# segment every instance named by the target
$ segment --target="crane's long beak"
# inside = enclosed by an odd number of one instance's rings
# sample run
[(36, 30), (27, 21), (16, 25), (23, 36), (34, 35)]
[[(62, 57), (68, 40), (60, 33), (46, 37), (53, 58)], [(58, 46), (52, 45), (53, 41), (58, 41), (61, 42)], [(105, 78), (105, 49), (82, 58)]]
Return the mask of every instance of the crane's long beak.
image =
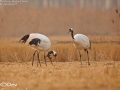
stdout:
[(67, 34), (70, 32), (69, 30)]

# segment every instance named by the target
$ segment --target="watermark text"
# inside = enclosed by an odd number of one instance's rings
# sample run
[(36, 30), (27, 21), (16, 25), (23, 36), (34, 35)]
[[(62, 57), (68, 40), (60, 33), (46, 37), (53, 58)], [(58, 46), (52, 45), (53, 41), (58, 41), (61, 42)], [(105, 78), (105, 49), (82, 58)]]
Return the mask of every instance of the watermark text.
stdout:
[(0, 5), (17, 5), (19, 3), (26, 3), (28, 1), (26, 0), (0, 0)]

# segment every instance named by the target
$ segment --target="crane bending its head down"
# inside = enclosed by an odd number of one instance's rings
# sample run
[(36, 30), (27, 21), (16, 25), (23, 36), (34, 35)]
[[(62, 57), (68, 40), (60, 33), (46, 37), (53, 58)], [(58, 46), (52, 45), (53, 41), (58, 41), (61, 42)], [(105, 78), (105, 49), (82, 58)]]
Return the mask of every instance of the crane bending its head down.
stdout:
[[(41, 67), (40, 58), (39, 60), (39, 55), (40, 51), (43, 51), (44, 53), (44, 58), (46, 66), (47, 66), (46, 59), (47, 56), (50, 60), (52, 65), (52, 61), (51, 54), (53, 54), (53, 55), (56, 59), (57, 54), (54, 50), (50, 51), (49, 50), (50, 46), (51, 48), (51, 40), (50, 42), (49, 38), (42, 34), (36, 33), (33, 33), (23, 36), (19, 42), (26, 43), (31, 46), (31, 47), (35, 49), (35, 52), (33, 53), (33, 57), (32, 64), (33, 66), (34, 58), (36, 51), (37, 53), (38, 61)], [(38, 62), (37, 65), (38, 67)]]
[(91, 43), (89, 39), (86, 35), (80, 34), (73, 35), (73, 30), (74, 29), (70, 28), (68, 33), (71, 32), (71, 36), (73, 40), (73, 42), (79, 52), (81, 64), (82, 64), (81, 55), (80, 50), (85, 49), (83, 50), (87, 53), (88, 61), (88, 65), (90, 65), (88, 53), (88, 50), (86, 49), (91, 49)]

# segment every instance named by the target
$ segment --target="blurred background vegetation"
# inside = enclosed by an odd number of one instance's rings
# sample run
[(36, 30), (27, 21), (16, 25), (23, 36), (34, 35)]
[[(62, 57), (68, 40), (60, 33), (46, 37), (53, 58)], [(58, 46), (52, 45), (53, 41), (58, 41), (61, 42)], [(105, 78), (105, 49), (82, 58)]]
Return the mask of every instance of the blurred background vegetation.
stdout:
[[(120, 22), (120, 0), (24, 0), (21, 2), (17, 2), (17, 4), (15, 4), (10, 0), (10, 5), (8, 1), (6, 0), (0, 0), (0, 37), (19, 37), (29, 33), (36, 32), (51, 36), (51, 35), (54, 36), (62, 35), (63, 36), (67, 35), (68, 29), (72, 27), (75, 31), (75, 33), (81, 33), (89, 35), (118, 35), (118, 32), (120, 32), (120, 26), (119, 28)], [(116, 9), (119, 12), (115, 12)], [(22, 0), (17, 0), (20, 1)]]

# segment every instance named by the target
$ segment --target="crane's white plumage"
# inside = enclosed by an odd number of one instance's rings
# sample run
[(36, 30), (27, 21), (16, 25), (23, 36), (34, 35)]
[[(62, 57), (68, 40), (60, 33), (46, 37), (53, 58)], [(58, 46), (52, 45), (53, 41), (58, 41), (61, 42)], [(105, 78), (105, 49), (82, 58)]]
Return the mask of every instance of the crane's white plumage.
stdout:
[(38, 49), (42, 51), (46, 52), (45, 54), (46, 54), (48, 53), (46, 51), (49, 50), (50, 46), (51, 48), (51, 40), (50, 42), (49, 38), (42, 34), (37, 33), (34, 33), (30, 34), (30, 35), (26, 43), (29, 44), (29, 42), (33, 39), (37, 38), (40, 39), (40, 44), (39, 42), (37, 46), (35, 45), (34, 44), (34, 43), (30, 45), (36, 49)]
[(38, 60), (40, 64), (39, 55), (39, 51), (43, 51), (44, 52), (44, 56), (45, 62), (46, 64), (46, 58), (47, 56), (50, 60), (52, 64), (52, 62), (50, 54), (54, 54), (53, 55), (55, 58), (57, 54), (56, 53), (54, 50), (50, 51), (49, 50), (51, 46), (51, 40), (50, 42), (49, 38), (42, 34), (36, 33), (30, 33), (32, 34), (25, 35), (20, 41), (20, 42), (25, 43), (29, 45), (33, 48), (36, 49), (36, 50), (33, 55), (33, 59), (32, 64), (33, 66), (34, 56), (37, 51), (38, 55)]
[[(71, 32), (71, 34), (73, 41), (74, 45), (75, 45), (79, 52), (81, 64), (82, 64), (81, 56), (80, 51), (80, 50), (84, 49), (85, 51), (85, 53), (86, 51), (88, 56), (88, 50), (86, 49), (91, 49), (91, 44), (89, 38), (85, 35), (81, 34), (77, 34), (73, 36), (73, 30), (74, 29), (70, 28), (68, 33)], [(89, 60), (89, 55), (88, 58), (88, 65), (90, 65)]]
[(77, 34), (73, 37), (76, 39), (73, 39), (74, 44), (76, 45), (77, 49), (82, 50), (82, 49), (86, 49), (90, 48), (90, 42), (87, 36), (86, 36), (82, 34)]

